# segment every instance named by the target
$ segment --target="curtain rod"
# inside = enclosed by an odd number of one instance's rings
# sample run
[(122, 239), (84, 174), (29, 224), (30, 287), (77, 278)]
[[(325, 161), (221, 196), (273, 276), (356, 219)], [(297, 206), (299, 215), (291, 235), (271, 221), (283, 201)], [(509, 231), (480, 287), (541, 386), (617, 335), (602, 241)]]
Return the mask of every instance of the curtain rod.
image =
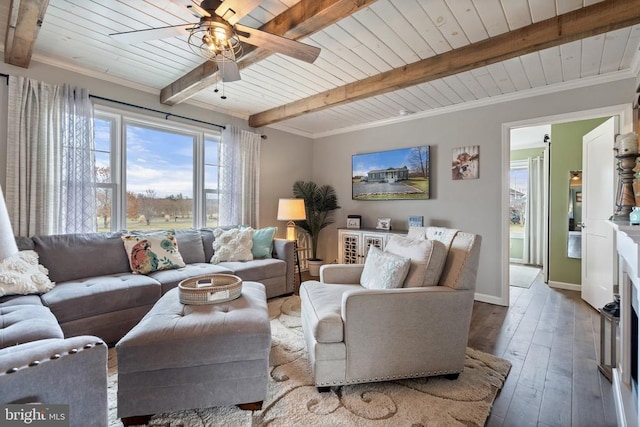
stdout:
[(103, 97), (95, 95), (89, 95), (90, 98), (92, 98), (104, 101), (115, 103), (126, 106), (144, 110), (153, 112), (165, 115), (165, 120), (172, 116), (178, 118), (192, 121), (213, 126), (223, 129), (225, 129), (225, 126), (188, 117), (171, 113), (166, 112), (159, 110), (137, 105), (125, 102)]
[[(166, 112), (159, 110), (141, 106), (116, 100), (108, 98), (95, 95), (88, 95), (92, 98), (127, 106), (157, 113), (164, 115), (166, 119), (173, 116), (174, 117), (199, 123), (214, 126), (223, 129), (227, 128), (224, 125), (208, 122), (193, 118), (175, 114)], [(0, 77), (4, 78), (7, 84), (9, 80), (9, 75), (4, 73), (0, 73)], [(261, 139), (266, 140), (268, 136), (261, 134)]]
[[(226, 129), (226, 126), (214, 123), (208, 122), (193, 118), (175, 114), (162, 111), (129, 103), (116, 100), (95, 95), (88, 95), (92, 98), (127, 106), (140, 109), (157, 113), (165, 115), (165, 120), (172, 116), (179, 118), (213, 126), (223, 129)], [(263, 134), (260, 134), (261, 139), (266, 140), (267, 136)]]

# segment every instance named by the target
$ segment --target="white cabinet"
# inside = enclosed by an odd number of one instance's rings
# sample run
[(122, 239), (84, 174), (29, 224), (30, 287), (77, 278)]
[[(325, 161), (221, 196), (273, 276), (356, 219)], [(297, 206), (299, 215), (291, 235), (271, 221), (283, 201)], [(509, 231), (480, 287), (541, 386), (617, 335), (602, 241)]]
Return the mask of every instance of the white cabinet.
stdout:
[(383, 251), (389, 236), (396, 234), (405, 234), (407, 231), (383, 231), (375, 229), (339, 229), (338, 247), (338, 262), (342, 264), (362, 264), (365, 260), (370, 246), (375, 246)]

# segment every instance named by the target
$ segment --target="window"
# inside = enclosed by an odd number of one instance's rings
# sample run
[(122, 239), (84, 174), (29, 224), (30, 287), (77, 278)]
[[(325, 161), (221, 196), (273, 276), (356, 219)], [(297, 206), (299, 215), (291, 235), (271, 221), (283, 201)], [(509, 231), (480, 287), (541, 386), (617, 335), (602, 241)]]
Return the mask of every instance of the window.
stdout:
[(526, 161), (512, 161), (510, 171), (510, 209), (509, 213), (510, 231), (512, 235), (516, 234), (523, 233), (526, 219), (525, 216), (527, 204), (527, 196), (529, 175), (528, 166)]
[(114, 169), (112, 160), (113, 144), (116, 125), (114, 118), (106, 116), (97, 115), (94, 119), (95, 155), (96, 193), (96, 203), (98, 231), (104, 232), (112, 229), (111, 224), (115, 209), (114, 198), (116, 187), (113, 178), (113, 173)]
[(207, 129), (149, 118), (134, 114), (124, 114), (105, 107), (96, 106), (95, 126), (96, 146), (96, 172), (99, 231), (126, 229), (138, 230), (171, 229), (218, 225), (218, 185), (220, 168), (219, 135)]

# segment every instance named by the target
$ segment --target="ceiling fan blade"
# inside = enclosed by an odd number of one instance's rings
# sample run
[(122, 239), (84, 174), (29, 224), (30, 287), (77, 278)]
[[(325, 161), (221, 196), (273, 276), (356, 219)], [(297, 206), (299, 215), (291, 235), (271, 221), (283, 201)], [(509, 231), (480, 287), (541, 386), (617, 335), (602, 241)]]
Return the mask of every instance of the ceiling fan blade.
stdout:
[(232, 25), (234, 25), (241, 19), (261, 4), (264, 0), (224, 0), (220, 6), (215, 11), (216, 14), (224, 19)]
[(192, 5), (187, 5), (187, 7), (191, 13), (195, 16), (199, 18), (206, 17), (211, 17), (211, 14), (207, 11), (201, 7), (195, 4), (190, 4)]
[(108, 34), (111, 37), (126, 44), (134, 44), (148, 41), (161, 39), (189, 34), (188, 30), (197, 24), (182, 24), (180, 25), (170, 26), (139, 30)]
[(222, 82), (231, 82), (240, 80), (241, 78), (238, 66), (236, 62), (232, 61), (216, 61), (216, 63), (218, 70), (222, 77)]
[(295, 58), (309, 63), (313, 63), (320, 53), (321, 49), (317, 47), (279, 36), (249, 27), (243, 26), (238, 24), (234, 26), (241, 41)]

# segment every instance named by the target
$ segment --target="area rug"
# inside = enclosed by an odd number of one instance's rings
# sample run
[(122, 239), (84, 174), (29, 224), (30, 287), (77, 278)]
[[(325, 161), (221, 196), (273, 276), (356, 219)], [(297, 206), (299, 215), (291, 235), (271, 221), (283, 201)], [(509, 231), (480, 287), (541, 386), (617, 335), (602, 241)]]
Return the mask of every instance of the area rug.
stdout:
[[(306, 351), (300, 320), (300, 300), (297, 295), (273, 300), (268, 303), (272, 332), (272, 347), (270, 357), (270, 375), (267, 398), (261, 411), (243, 411), (234, 406), (190, 410), (154, 415), (149, 425), (166, 427), (263, 426), (483, 426), (490, 412), (496, 394), (503, 385), (511, 366), (510, 362), (485, 353), (468, 348), (464, 371), (457, 380), (452, 381), (442, 378), (425, 378), (345, 386), (320, 394), (313, 384), (313, 378)], [(117, 364), (115, 351), (112, 347), (109, 351), (109, 427), (123, 426), (117, 416)]]
[(538, 275), (541, 271), (540, 267), (533, 267), (522, 265), (514, 264), (510, 264), (510, 285), (513, 286), (525, 288), (530, 288), (530, 287)]

